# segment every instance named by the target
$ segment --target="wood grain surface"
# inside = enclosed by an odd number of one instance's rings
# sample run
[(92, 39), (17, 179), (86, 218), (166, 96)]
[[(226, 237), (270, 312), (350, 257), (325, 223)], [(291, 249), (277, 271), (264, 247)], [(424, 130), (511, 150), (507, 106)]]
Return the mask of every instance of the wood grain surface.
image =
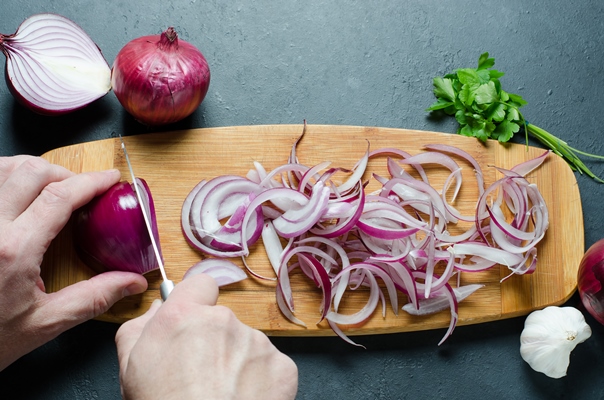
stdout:
[[(303, 125), (266, 125), (195, 129), (175, 132), (124, 137), (136, 174), (148, 182), (155, 202), (161, 245), (169, 278), (178, 283), (186, 270), (205, 256), (189, 246), (180, 231), (180, 210), (184, 199), (198, 181), (224, 174), (245, 175), (257, 160), (268, 170), (286, 162), (292, 146), (302, 133)], [(544, 164), (527, 178), (538, 186), (549, 208), (550, 226), (545, 238), (538, 246), (538, 264), (536, 272), (530, 275), (512, 277), (499, 283), (510, 272), (503, 266), (479, 273), (461, 274), (461, 284), (482, 283), (486, 285), (460, 304), (458, 325), (479, 323), (528, 314), (532, 310), (564, 303), (575, 291), (577, 269), (584, 251), (583, 219), (580, 195), (574, 174), (561, 158), (551, 154)], [(300, 163), (310, 165), (329, 160), (333, 165), (351, 169), (368, 148), (396, 147), (413, 154), (420, 152), (426, 143), (443, 143), (456, 146), (469, 152), (482, 166), (487, 186), (501, 176), (492, 166), (509, 167), (541, 154), (544, 150), (516, 144), (481, 143), (474, 139), (451, 134), (387, 128), (322, 125), (308, 125), (306, 134), (297, 148)], [(221, 289), (219, 303), (230, 307), (243, 322), (270, 335), (289, 336), (322, 336), (334, 334), (325, 322), (319, 324), (320, 290), (299, 274), (294, 273), (292, 279), (296, 316), (307, 323), (306, 329), (288, 322), (281, 314), (275, 302), (275, 282), (251, 277), (241, 282)], [(42, 156), (77, 173), (118, 167), (124, 180), (129, 176), (119, 140), (115, 138), (54, 149)], [(77, 258), (72, 243), (72, 229), (69, 223), (51, 245), (42, 265), (42, 275), (48, 291), (57, 291), (66, 286), (91, 277), (94, 273)], [(450, 316), (448, 310), (429, 316), (411, 316), (402, 311), (396, 315), (389, 307), (384, 318), (379, 311), (362, 326), (345, 327), (348, 335), (388, 333), (448, 327)], [(123, 299), (98, 319), (107, 321), (122, 322), (142, 314), (159, 295), (160, 273), (155, 271), (146, 274), (150, 288), (144, 294)], [(471, 167), (458, 159), (463, 169), (464, 181), (461, 195), (454, 205), (464, 213), (473, 210), (478, 192)], [(264, 276), (274, 275), (260, 242), (252, 247), (248, 263), (253, 270)], [(344, 299), (343, 312), (354, 312), (364, 305), (367, 293), (358, 291)], [(443, 182), (447, 174), (442, 167), (428, 166), (427, 170), (433, 186)], [(369, 171), (386, 175), (385, 156), (370, 161)], [(375, 181), (366, 188), (368, 193), (378, 188)], [(405, 295), (400, 295), (399, 303), (406, 303)], [(372, 177), (368, 171), (364, 179)]]

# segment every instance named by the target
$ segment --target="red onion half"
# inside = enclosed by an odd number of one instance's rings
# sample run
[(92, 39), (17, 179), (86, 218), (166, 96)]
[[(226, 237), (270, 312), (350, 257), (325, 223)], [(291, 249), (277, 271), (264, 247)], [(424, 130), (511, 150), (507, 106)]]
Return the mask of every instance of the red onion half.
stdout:
[(581, 260), (578, 272), (578, 290), (583, 304), (589, 313), (599, 322), (604, 325), (604, 239), (600, 239), (588, 249)]
[[(79, 210), (76, 216), (75, 233), (74, 239), (79, 256), (89, 267), (98, 272), (113, 270), (133, 272), (143, 274), (159, 267), (136, 194), (131, 184), (127, 182), (120, 182)], [(149, 218), (155, 240), (159, 247), (159, 237), (154, 204), (148, 185), (143, 179), (136, 178), (136, 184), (140, 190), (143, 201), (143, 207)]]
[(203, 100), (208, 90), (210, 81), (210, 72), (208, 64), (202, 53), (193, 45), (179, 38), (174, 28), (170, 27), (163, 34), (140, 37), (129, 42), (120, 50), (113, 64), (111, 81), (114, 92), (123, 107), (141, 123), (152, 126), (174, 123), (188, 116), (196, 110)]
[(6, 55), (5, 76), (8, 87), (17, 101), (35, 112), (46, 115), (60, 115), (83, 107), (103, 96), (111, 89), (110, 77), (111, 71), (99, 48), (85, 32), (78, 25), (66, 18), (55, 14), (37, 14), (26, 19), (14, 34), (0, 36), (0, 49)]

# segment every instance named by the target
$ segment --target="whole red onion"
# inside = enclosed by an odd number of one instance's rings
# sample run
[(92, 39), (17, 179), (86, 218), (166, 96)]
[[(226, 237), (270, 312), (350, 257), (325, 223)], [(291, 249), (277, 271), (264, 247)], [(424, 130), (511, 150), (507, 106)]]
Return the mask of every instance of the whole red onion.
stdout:
[(584, 255), (580, 264), (578, 274), (578, 289), (582, 303), (590, 314), (600, 323), (604, 325), (604, 239), (600, 239), (589, 248)]
[(113, 65), (111, 82), (113, 90), (123, 107), (141, 123), (151, 126), (163, 125), (176, 122), (188, 116), (196, 110), (206, 96), (210, 81), (210, 72), (208, 64), (202, 53), (193, 45), (183, 40), (179, 40), (176, 31), (171, 27), (160, 35), (153, 35), (140, 37), (129, 42), (119, 52)]

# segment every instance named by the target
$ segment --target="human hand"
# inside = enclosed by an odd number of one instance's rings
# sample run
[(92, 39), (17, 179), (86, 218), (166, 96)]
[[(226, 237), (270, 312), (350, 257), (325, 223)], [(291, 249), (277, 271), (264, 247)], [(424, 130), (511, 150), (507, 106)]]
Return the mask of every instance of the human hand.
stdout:
[(295, 399), (298, 383), (298, 369), (291, 359), (277, 350), (263, 333), (247, 326), (238, 320), (230, 309), (215, 305), (218, 297), (218, 287), (212, 278), (204, 274), (189, 277), (177, 285), (163, 304), (157, 299), (145, 314), (122, 325), (116, 335), (122, 393), (125, 399), (264, 399)]
[(105, 312), (116, 302), (125, 296), (143, 292), (147, 287), (147, 280), (139, 274), (120, 272), (110, 272), (97, 275), (86, 281), (79, 282), (54, 293), (46, 294), (40, 274), (40, 266), (48, 246), (69, 220), (72, 212), (109, 188), (120, 179), (119, 171), (111, 171), (77, 174), (39, 158), (30, 156), (0, 157), (0, 371), (20, 357), (54, 338), (64, 331)]

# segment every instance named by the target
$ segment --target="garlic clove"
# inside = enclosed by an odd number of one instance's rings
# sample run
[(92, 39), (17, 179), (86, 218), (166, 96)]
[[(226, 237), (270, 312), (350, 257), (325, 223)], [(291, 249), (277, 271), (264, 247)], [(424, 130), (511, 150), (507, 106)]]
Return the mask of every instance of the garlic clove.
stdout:
[(549, 306), (542, 310), (534, 311), (526, 319), (525, 326), (520, 338), (520, 352), (523, 359), (530, 365), (532, 369), (553, 378), (560, 378), (565, 376), (570, 362), (570, 354), (575, 347), (586, 340), (591, 336), (591, 328), (587, 324), (581, 312), (573, 307), (565, 307)]

